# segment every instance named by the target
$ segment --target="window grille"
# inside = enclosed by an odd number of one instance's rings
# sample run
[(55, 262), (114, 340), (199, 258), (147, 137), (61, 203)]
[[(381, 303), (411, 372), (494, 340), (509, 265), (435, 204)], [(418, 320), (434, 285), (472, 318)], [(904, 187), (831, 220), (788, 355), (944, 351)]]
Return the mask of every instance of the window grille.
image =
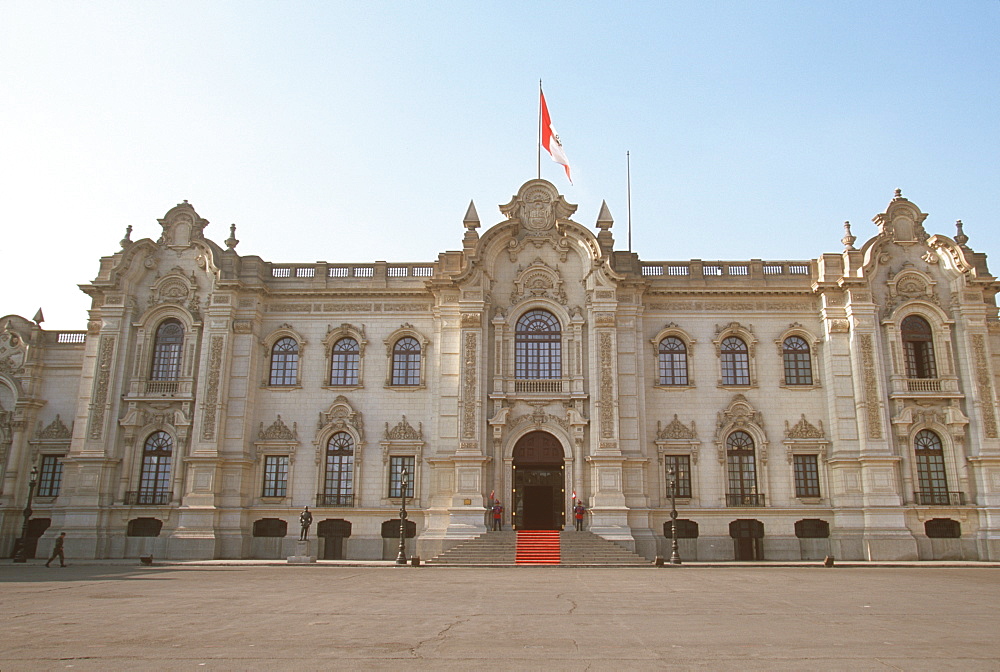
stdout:
[(561, 326), (557, 318), (546, 310), (531, 310), (520, 317), (515, 328), (515, 376), (519, 379), (560, 379), (562, 375), (561, 370)]
[(292, 386), (297, 384), (297, 374), (299, 359), (299, 349), (296, 340), (287, 336), (278, 340), (272, 348), (269, 384), (273, 386)]
[(813, 381), (811, 367), (811, 360), (810, 347), (805, 340), (797, 336), (792, 336), (785, 339), (783, 346), (783, 355), (785, 379), (785, 385), (812, 385)]
[(406, 496), (411, 499), (414, 495), (414, 488), (415, 474), (414, 470), (415, 460), (415, 456), (390, 456), (390, 462), (389, 485), (389, 498), (402, 498), (402, 470), (405, 468), (407, 472), (407, 481)]
[(676, 337), (670, 336), (660, 341), (658, 353), (659, 375), (659, 385), (688, 385), (688, 362), (686, 346), (682, 340)]
[(392, 385), (403, 386), (415, 386), (420, 385), (421, 349), (419, 342), (414, 337), (403, 337), (396, 342), (393, 349), (392, 374)]
[(351, 386), (358, 385), (360, 356), (359, 344), (354, 338), (346, 337), (338, 340), (332, 348), (330, 386)]
[(812, 498), (820, 497), (820, 490), (818, 472), (818, 455), (795, 455), (793, 463), (794, 469), (795, 489), (797, 497)]
[(279, 456), (265, 456), (264, 473), (264, 480), (262, 494), (263, 497), (285, 497), (287, 489), (289, 462), (288, 456), (283, 455)]
[(155, 381), (176, 381), (180, 376), (181, 362), (184, 334), (184, 329), (180, 322), (174, 319), (168, 319), (161, 323), (157, 329), (154, 344), (154, 351), (150, 378)]
[(748, 351), (745, 342), (737, 337), (731, 336), (724, 339), (721, 344), (722, 385), (750, 385)]
[(39, 475), (37, 497), (57, 497), (60, 489), (62, 473), (62, 455), (43, 455), (41, 463), (41, 469)]

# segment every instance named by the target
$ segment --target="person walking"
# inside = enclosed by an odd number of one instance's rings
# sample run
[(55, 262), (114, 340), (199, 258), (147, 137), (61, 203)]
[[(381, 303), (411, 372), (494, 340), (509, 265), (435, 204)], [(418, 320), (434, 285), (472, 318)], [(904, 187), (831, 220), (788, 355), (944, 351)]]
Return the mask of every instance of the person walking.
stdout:
[(52, 553), (45, 566), (49, 567), (51, 562), (58, 556), (61, 567), (65, 567), (64, 546), (64, 541), (67, 534), (63, 531), (56, 539)]
[(504, 508), (499, 500), (496, 500), (492, 508), (493, 518), (493, 522), (492, 531), (502, 531), (502, 517)]
[(573, 509), (575, 519), (576, 531), (583, 531), (583, 523), (584, 515), (586, 512), (586, 507), (583, 505), (582, 500), (578, 500)]

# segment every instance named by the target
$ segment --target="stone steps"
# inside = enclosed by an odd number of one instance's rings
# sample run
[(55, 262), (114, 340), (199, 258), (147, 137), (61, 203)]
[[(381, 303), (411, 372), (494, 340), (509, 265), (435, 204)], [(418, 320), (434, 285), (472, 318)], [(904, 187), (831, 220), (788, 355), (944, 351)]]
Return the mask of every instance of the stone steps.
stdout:
[[(560, 532), (560, 565), (597, 566), (650, 566), (650, 561), (612, 542), (585, 531), (581, 532), (568, 530)], [(512, 531), (487, 533), (466, 541), (427, 561), (427, 565), (448, 566), (477, 565), (514, 566), (516, 561), (517, 532)]]

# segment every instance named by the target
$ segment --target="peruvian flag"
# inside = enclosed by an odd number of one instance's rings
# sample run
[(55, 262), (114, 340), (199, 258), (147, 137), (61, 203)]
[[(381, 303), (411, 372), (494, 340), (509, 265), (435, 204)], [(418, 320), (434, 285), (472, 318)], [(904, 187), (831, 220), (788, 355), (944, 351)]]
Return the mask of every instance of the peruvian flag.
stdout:
[(569, 161), (565, 153), (561, 142), (559, 136), (552, 125), (551, 120), (544, 96), (540, 87), (541, 131), (542, 145), (550, 154), (553, 161), (564, 166), (567, 177), (572, 185)]

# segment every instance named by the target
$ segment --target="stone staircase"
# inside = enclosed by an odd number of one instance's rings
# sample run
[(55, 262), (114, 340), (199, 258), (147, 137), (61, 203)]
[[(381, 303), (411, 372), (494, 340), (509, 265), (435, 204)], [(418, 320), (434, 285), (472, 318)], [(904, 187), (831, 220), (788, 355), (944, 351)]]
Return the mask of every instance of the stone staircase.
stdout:
[[(606, 566), (619, 567), (652, 566), (650, 561), (592, 533), (567, 530), (559, 534), (561, 550), (560, 566)], [(517, 533), (513, 531), (487, 533), (466, 541), (427, 561), (428, 566), (514, 566), (516, 558)]]

